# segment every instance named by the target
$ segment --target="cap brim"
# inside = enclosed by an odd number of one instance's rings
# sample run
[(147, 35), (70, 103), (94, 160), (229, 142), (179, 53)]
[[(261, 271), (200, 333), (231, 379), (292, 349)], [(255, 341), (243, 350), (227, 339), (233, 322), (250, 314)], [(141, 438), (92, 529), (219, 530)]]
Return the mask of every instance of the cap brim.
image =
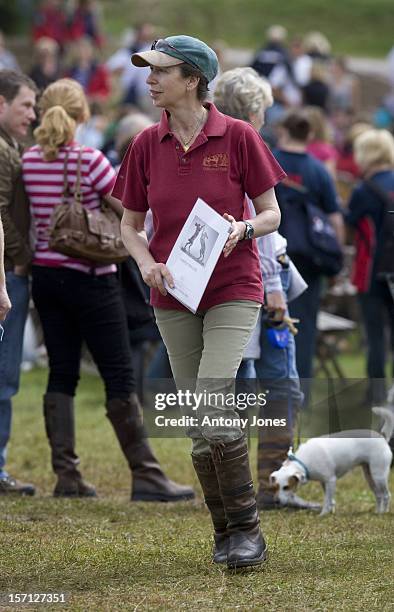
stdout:
[(131, 56), (131, 60), (132, 64), (138, 67), (144, 67), (152, 65), (158, 67), (168, 67), (178, 65), (185, 62), (182, 60), (156, 50), (151, 50), (143, 52), (136, 53)]

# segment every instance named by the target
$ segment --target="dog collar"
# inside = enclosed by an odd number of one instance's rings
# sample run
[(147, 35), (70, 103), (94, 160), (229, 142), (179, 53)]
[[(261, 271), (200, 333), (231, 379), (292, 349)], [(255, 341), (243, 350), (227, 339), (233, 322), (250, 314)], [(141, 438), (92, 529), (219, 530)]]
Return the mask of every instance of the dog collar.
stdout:
[(297, 462), (303, 468), (305, 472), (305, 476), (308, 481), (309, 479), (309, 471), (307, 467), (304, 462), (299, 459), (289, 450), (288, 454), (287, 455), (288, 459), (291, 461)]

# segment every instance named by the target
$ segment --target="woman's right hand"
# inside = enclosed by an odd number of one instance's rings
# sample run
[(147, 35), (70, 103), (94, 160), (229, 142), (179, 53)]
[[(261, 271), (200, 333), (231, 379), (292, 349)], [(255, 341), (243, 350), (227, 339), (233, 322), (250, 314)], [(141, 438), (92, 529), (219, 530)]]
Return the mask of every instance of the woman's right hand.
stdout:
[(5, 284), (4, 285), (0, 285), (0, 322), (5, 320), (6, 316), (11, 308), (11, 303), (8, 296), (6, 289)]
[(144, 281), (149, 287), (153, 288), (157, 288), (163, 296), (168, 295), (164, 285), (163, 280), (164, 278), (168, 284), (172, 288), (174, 288), (174, 283), (173, 278), (167, 266), (163, 263), (157, 263), (149, 263), (141, 266), (140, 270), (142, 277)]

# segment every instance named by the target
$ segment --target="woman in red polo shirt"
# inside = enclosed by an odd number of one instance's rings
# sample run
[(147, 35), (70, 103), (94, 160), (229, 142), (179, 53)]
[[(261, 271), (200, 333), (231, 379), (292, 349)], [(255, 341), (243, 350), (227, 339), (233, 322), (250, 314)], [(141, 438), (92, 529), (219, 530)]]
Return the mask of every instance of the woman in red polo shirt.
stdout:
[[(123, 241), (138, 264), (145, 282), (151, 287), (151, 299), (158, 325), (168, 352), (172, 369), (178, 388), (187, 387), (186, 380), (197, 380), (195, 393), (214, 392), (222, 399), (230, 392), (245, 346), (256, 323), (263, 296), (258, 254), (252, 238), (271, 232), (278, 227), (280, 215), (273, 187), (284, 177), (284, 173), (253, 128), (246, 123), (223, 115), (211, 104), (205, 102), (209, 82), (216, 76), (218, 64), (216, 55), (205, 43), (188, 36), (175, 36), (154, 42), (151, 51), (134, 54), (131, 61), (137, 66), (150, 66), (151, 72), (147, 80), (154, 106), (164, 109), (160, 123), (146, 129), (134, 141), (122, 163), (113, 194), (121, 200), (125, 209), (122, 223)], [(230, 568), (260, 564), (266, 559), (266, 547), (260, 528), (248, 458), (248, 449), (234, 406), (227, 406), (225, 401), (203, 402), (193, 414), (199, 424), (186, 431), (193, 441), (192, 460), (211, 514), (215, 531), (214, 562), (226, 563)], [(164, 279), (173, 286), (173, 280), (165, 263), (178, 236), (198, 196), (232, 223), (232, 231), (205, 292), (196, 314), (191, 313), (165, 291)], [(144, 219), (149, 208), (153, 213), (154, 233), (149, 246), (144, 231)], [(245, 191), (256, 207), (256, 217), (246, 222)]]

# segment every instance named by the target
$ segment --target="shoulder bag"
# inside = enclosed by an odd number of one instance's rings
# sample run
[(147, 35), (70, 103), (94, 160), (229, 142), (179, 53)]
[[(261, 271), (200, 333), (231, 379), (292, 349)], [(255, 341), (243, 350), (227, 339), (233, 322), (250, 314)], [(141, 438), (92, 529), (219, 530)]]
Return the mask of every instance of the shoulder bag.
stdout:
[(67, 151), (64, 163), (64, 181), (62, 197), (62, 203), (54, 208), (49, 227), (49, 249), (75, 258), (88, 260), (102, 265), (122, 262), (128, 257), (128, 253), (122, 242), (120, 231), (120, 221), (116, 213), (103, 200), (99, 209), (89, 210), (82, 204), (81, 181), (81, 168), (82, 146), (79, 151), (77, 163), (77, 176), (73, 195), (71, 192), (67, 176), (67, 167), (69, 151)]

